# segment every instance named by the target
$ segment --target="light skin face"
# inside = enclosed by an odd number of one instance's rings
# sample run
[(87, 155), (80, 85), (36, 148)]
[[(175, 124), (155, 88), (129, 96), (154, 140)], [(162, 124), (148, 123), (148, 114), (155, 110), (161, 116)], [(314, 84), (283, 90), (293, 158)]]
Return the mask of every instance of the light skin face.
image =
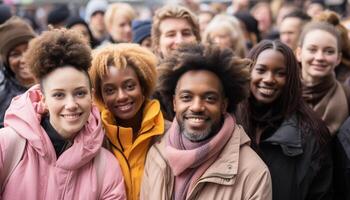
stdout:
[(231, 49), (233, 45), (232, 44), (232, 40), (230, 32), (225, 28), (218, 28), (210, 33), (210, 41), (215, 44), (216, 44), (221, 48), (229, 48)]
[(19, 45), (18, 45), (11, 50), (8, 55), (8, 61), (10, 69), (14, 72), (16, 78), (19, 82), (21, 85), (26, 86), (30, 85), (34, 82), (34, 78), (30, 71), (28, 66), (25, 63), (23, 54), (24, 54), (28, 47), (28, 43), (24, 43)]
[(70, 66), (65, 66), (57, 69), (48, 74), (42, 81), (42, 86), (44, 93), (43, 102), (45, 105), (50, 117), (50, 123), (62, 138), (67, 139), (73, 139), (82, 128), (83, 128), (87, 121), (91, 111), (92, 99), (89, 81), (87, 74)]
[(96, 12), (91, 16), (90, 21), (90, 25), (91, 29), (95, 30), (97, 32), (104, 32), (105, 30), (104, 17), (104, 13), (102, 12)]
[(259, 103), (265, 104), (269, 104), (275, 101), (281, 94), (286, 83), (286, 68), (284, 56), (281, 52), (270, 49), (268, 49), (261, 52), (258, 57), (255, 64), (252, 69), (251, 73), (251, 77), (250, 86), (251, 93)]
[(302, 23), (301, 20), (295, 17), (288, 17), (282, 21), (279, 32), (280, 32), (280, 40), (287, 45), (292, 49), (295, 50), (297, 46), (297, 44), (301, 30)]
[(165, 57), (167, 56), (181, 44), (183, 43), (187, 43), (196, 42), (196, 38), (194, 34), (193, 30), (191, 26), (187, 21), (188, 20), (177, 18), (166, 18), (161, 21), (159, 27), (160, 33), (159, 46), (159, 50), (162, 56)]
[(134, 70), (130, 67), (123, 69), (118, 69), (112, 66), (109, 69), (109, 75), (103, 78), (101, 86), (102, 96), (104, 103), (108, 109), (108, 110), (112, 112), (116, 119), (119, 124), (132, 124), (137, 116), (138, 113), (143, 113), (141, 108), (145, 100), (140, 83), (139, 79), (137, 75)]
[(301, 62), (302, 70), (302, 77), (306, 82), (313, 83), (317, 83), (321, 81), (325, 77), (329, 75), (334, 72), (334, 68), (340, 63), (341, 59), (341, 54), (338, 50), (338, 46), (337, 42), (336, 37), (329, 33), (325, 31), (321, 30), (312, 30), (305, 35), (303, 42), (301, 47), (298, 47), (296, 53), (298, 61)]
[(205, 29), (211, 20), (212, 20), (213, 17), (214, 16), (209, 13), (200, 13), (198, 16), (199, 25), (200, 29), (200, 32), (203, 33)]
[(222, 117), (226, 112), (227, 106), (227, 100), (223, 95), (223, 87), (218, 77), (212, 72), (205, 70), (197, 70), (195, 71), (189, 71), (182, 75), (178, 81), (177, 84), (173, 101), (174, 109), (176, 114), (176, 118), (181, 128), (182, 134), (188, 139), (194, 142), (198, 142), (207, 138), (214, 132), (219, 130), (221, 125)]
[(121, 14), (116, 14), (114, 18), (113, 22), (110, 28), (109, 27), (109, 32), (112, 37), (114, 41), (123, 42), (131, 42), (132, 40), (132, 32), (131, 21), (125, 16)]

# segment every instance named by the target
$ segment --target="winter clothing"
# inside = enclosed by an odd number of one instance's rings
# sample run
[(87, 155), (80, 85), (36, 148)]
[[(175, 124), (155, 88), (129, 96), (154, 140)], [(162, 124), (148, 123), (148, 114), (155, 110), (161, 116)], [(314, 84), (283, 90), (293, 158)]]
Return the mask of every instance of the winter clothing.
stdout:
[(319, 83), (320, 84), (313, 85), (309, 83), (303, 82), (303, 98), (322, 119), (326, 124), (331, 134), (335, 135), (341, 125), (346, 119), (349, 115), (349, 107), (348, 103), (347, 96), (342, 85), (336, 80), (334, 75), (332, 74)]
[(88, 23), (89, 22), (92, 15), (97, 12), (105, 12), (108, 6), (108, 2), (105, 0), (90, 0), (87, 5), (86, 7), (85, 14), (85, 19)]
[(350, 199), (350, 117), (344, 123), (339, 130), (338, 134), (333, 138), (333, 151), (334, 171), (334, 195), (333, 200), (339, 200)]
[(4, 22), (10, 18), (11, 18), (12, 15), (10, 7), (6, 5), (2, 4), (0, 6), (0, 24), (4, 23)]
[(261, 139), (258, 149), (261, 157), (269, 168), (272, 177), (273, 199), (294, 200), (303, 200), (310, 199), (314, 200), (321, 199), (331, 199), (332, 173), (332, 160), (330, 156), (330, 152), (325, 151), (323, 155), (316, 139), (312, 133), (302, 134), (298, 126), (298, 122), (296, 116), (293, 117), (284, 121), (277, 130), (269, 129), (267, 127), (261, 136), (268, 135), (269, 137)]
[(213, 137), (200, 142), (192, 142), (185, 137), (180, 131), (180, 127), (178, 124), (176, 119), (174, 119), (171, 127), (168, 132), (167, 143), (165, 150), (165, 154), (171, 169), (175, 176), (175, 184), (174, 199), (186, 199), (189, 188), (193, 188), (193, 186), (199, 178), (217, 158), (222, 149), (231, 136), (234, 129), (234, 119), (228, 114), (220, 131)]
[(160, 108), (159, 102), (155, 100), (146, 100), (143, 110), (143, 120), (137, 137), (133, 142), (133, 132), (132, 128), (118, 126), (112, 113), (108, 109), (101, 107), (101, 116), (106, 132), (107, 137), (113, 153), (117, 158), (121, 166), (125, 181), (128, 199), (133, 200), (139, 199), (139, 195), (141, 182), (144, 168), (145, 160), (147, 152), (151, 145), (153, 140), (164, 133), (164, 120)]
[(8, 70), (8, 68), (2, 67), (0, 63), (0, 127), (1, 129), (4, 125), (3, 124), (4, 120), (5, 112), (9, 106), (13, 97), (23, 93), (28, 89), (19, 84), (15, 77)]
[[(57, 158), (53, 145), (48, 135), (40, 124), (45, 108), (41, 101), (41, 94), (39, 86), (37, 84), (22, 95), (15, 98), (6, 113), (5, 120), (5, 128), (0, 131), (5, 131), (10, 127), (16, 131), (20, 136), (26, 139), (26, 147), (23, 154), (23, 158), (14, 170), (9, 179), (1, 195), (2, 199), (34, 199), (38, 200), (51, 199), (70, 199), (74, 200), (83, 199), (89, 199), (93, 200), (100, 199), (125, 199), (125, 191), (122, 174), (117, 161), (110, 153), (101, 147), (104, 135), (98, 111), (94, 106), (86, 124), (76, 136), (73, 141), (73, 145), (65, 151)], [(98, 156), (102, 156), (105, 161), (103, 177), (97, 177), (97, 172), (94, 160)], [(5, 139), (0, 141), (0, 173), (4, 166), (3, 159), (6, 155), (7, 146), (9, 141)]]
[(24, 43), (28, 43), (31, 39), (35, 37), (35, 33), (33, 30), (25, 21), (18, 17), (12, 17), (11, 19), (7, 20), (4, 24), (0, 25), (0, 54), (2, 61), (6, 64), (4, 65), (8, 65), (8, 56), (10, 51), (15, 47), (20, 44)]
[[(249, 146), (250, 140), (242, 128), (234, 123), (233, 119), (227, 121), (227, 116), (225, 122), (225, 129), (231, 134), (228, 140), (220, 140), (226, 144), (215, 158), (210, 166), (206, 166), (206, 168), (199, 177), (191, 186), (188, 191), (186, 199), (253, 199), (258, 199), (265, 200), (272, 199), (271, 182), (271, 178), (268, 170), (266, 166), (263, 162)], [(175, 191), (176, 178), (170, 165), (173, 161), (170, 162), (167, 152), (167, 139), (172, 133), (172, 129), (176, 120), (174, 120), (172, 126), (160, 142), (155, 143), (151, 148), (147, 156), (141, 191), (141, 200), (156, 199), (161, 200), (172, 199)], [(180, 157), (177, 162), (183, 161)], [(228, 124), (231, 128), (226, 127)]]
[(65, 5), (62, 4), (55, 7), (48, 13), (47, 20), (47, 24), (56, 25), (63, 24), (64, 26), (64, 22), (69, 18), (70, 14), (69, 8)]
[(132, 42), (135, 43), (141, 44), (144, 39), (151, 36), (151, 27), (152, 23), (151, 20), (133, 20), (132, 23), (132, 27), (133, 37)]

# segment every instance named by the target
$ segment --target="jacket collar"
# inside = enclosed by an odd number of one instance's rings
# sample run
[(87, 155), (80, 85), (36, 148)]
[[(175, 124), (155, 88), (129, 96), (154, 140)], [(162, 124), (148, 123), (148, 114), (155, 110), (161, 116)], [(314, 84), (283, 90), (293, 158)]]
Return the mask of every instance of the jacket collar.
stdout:
[(250, 145), (250, 139), (246, 134), (241, 126), (237, 125), (230, 139), (222, 151), (218, 158), (206, 171), (201, 177), (197, 183), (204, 182), (214, 182), (220, 184), (227, 185), (231, 185), (235, 182), (234, 176), (236, 176), (238, 172), (239, 161), (240, 147), (244, 145)]
[(280, 145), (284, 154), (287, 156), (295, 156), (299, 155), (303, 153), (302, 144), (302, 140), (301, 131), (298, 126), (298, 122), (297, 118), (294, 114), (293, 116), (283, 121), (283, 122), (273, 135), (266, 139), (261, 142), (262, 144), (264, 143), (268, 143), (276, 145)]

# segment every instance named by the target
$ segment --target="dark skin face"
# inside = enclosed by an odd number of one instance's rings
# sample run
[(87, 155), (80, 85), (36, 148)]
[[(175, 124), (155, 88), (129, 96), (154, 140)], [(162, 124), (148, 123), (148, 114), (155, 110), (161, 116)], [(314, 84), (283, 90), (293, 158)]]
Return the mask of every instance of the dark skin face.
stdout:
[(205, 70), (195, 70), (187, 72), (181, 76), (177, 83), (176, 89), (173, 101), (174, 109), (176, 114), (176, 118), (186, 138), (194, 142), (203, 140), (207, 138), (219, 129), (227, 108), (227, 99), (224, 97), (222, 85), (220, 79), (212, 72)]

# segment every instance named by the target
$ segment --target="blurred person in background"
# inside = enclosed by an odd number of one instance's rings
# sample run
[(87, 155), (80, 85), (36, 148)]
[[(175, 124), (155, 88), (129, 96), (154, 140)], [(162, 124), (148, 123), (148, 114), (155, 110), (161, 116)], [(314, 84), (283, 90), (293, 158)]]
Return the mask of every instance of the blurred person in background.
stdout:
[(299, 36), (301, 32), (304, 25), (311, 20), (311, 17), (307, 15), (307, 14), (300, 10), (296, 10), (286, 15), (283, 19), (279, 27), (279, 35), (281, 42), (285, 43), (288, 47), (295, 51), (297, 47)]
[(247, 11), (241, 11), (243, 12), (238, 12), (234, 15), (239, 19), (241, 29), (245, 38), (246, 44), (246, 48), (249, 50), (254, 46), (261, 40), (259, 28), (258, 30), (258, 21)]
[(240, 57), (245, 58), (247, 51), (245, 39), (243, 33), (241, 29), (240, 23), (236, 17), (222, 14), (216, 15), (213, 19), (208, 25), (203, 35), (202, 41), (204, 44), (217, 45), (221, 48), (229, 48), (233, 51), (235, 55)]
[(23, 55), (28, 47), (28, 42), (36, 36), (35, 32), (33, 30), (25, 21), (18, 17), (12, 17), (4, 23), (0, 25), (0, 53), (2, 66), (1, 69), (2, 73), (4, 76), (0, 83), (0, 127), (3, 127), (4, 116), (6, 110), (10, 104), (12, 98), (26, 91), (29, 87), (33, 85), (35, 81), (28, 67), (25, 62)]
[(166, 5), (156, 10), (156, 11), (153, 17), (152, 24), (152, 46), (153, 50), (159, 58), (163, 59), (165, 57), (170, 55), (172, 51), (176, 49), (180, 44), (185, 43), (200, 42), (201, 39), (199, 25), (197, 16), (193, 13), (187, 8), (182, 6), (176, 5)]
[(104, 18), (105, 10), (106, 12), (108, 6), (108, 2), (105, 0), (90, 0), (86, 6), (85, 15), (85, 20), (89, 25), (89, 27), (94, 37), (100, 42), (101, 42), (106, 39), (108, 34), (107, 33), (105, 26)]
[(98, 40), (96, 40), (91, 31), (88, 25), (85, 21), (85, 20), (80, 17), (76, 16), (72, 16), (74, 17), (70, 17), (67, 21), (66, 26), (67, 29), (71, 29), (77, 31), (82, 34), (84, 38), (90, 46), (92, 48), (94, 48), (98, 46), (99, 44)]
[(0, 24), (2, 24), (10, 18), (11, 18), (12, 14), (11, 12), (11, 8), (9, 6), (2, 4), (0, 4)]
[(47, 25), (50, 25), (54, 27), (55, 28), (60, 28), (65, 27), (66, 21), (70, 16), (70, 11), (67, 5), (66, 4), (63, 4), (59, 5), (55, 5), (52, 10), (48, 13), (47, 18)]
[(273, 25), (273, 18), (272, 13), (269, 2), (265, 2), (263, 1), (258, 3), (252, 7), (251, 12), (250, 10), (251, 13), (255, 18), (258, 22), (258, 25), (261, 36), (264, 38), (268, 37), (270, 32), (272, 31)]
[(307, 14), (311, 17), (315, 17), (316, 16), (325, 10), (326, 6), (324, 0), (312, 0), (307, 6), (306, 4), (306, 9), (305, 9)]
[(137, 16), (135, 11), (129, 4), (125, 3), (114, 3), (109, 5), (105, 13), (104, 18), (105, 25), (109, 36), (102, 44), (103, 45), (107, 43), (127, 43), (132, 42), (132, 29), (131, 24), (132, 22), (136, 17)]
[(201, 36), (203, 36), (203, 34), (206, 28), (212, 19), (214, 18), (215, 14), (214, 12), (207, 10), (203, 11), (199, 11), (198, 15), (197, 13), (199, 25)]
[(133, 20), (132, 23), (132, 27), (133, 37), (132, 42), (135, 43), (139, 44), (144, 47), (149, 48), (147, 49), (152, 50), (151, 31), (151, 27), (152, 23), (151, 20)]

